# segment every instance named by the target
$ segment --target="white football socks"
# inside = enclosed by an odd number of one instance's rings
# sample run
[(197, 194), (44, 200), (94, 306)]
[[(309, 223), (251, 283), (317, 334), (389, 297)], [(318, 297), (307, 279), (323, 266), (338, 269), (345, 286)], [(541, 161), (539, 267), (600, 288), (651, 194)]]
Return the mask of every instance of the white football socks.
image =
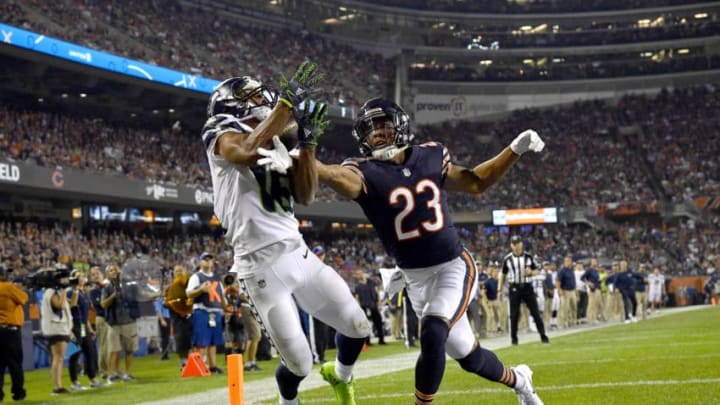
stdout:
[(336, 359), (335, 364), (335, 372), (338, 378), (347, 383), (351, 381), (352, 377), (352, 373), (355, 365), (345, 365)]
[(515, 384), (514, 389), (520, 389), (524, 387), (526, 382), (524, 376), (520, 373), (516, 372), (513, 367), (513, 370), (512, 370), (515, 375)]
[(299, 403), (298, 399), (297, 397), (291, 400), (286, 399), (281, 395), (279, 395), (279, 404), (282, 405), (298, 405)]

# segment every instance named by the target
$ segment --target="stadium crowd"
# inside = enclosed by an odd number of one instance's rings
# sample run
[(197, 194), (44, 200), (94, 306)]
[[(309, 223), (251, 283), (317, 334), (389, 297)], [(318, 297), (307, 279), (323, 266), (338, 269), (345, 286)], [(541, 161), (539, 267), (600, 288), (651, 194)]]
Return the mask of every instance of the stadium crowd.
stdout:
[(458, 12), (495, 13), (503, 14), (508, 13), (559, 13), (582, 12), (593, 12), (615, 10), (629, 10), (641, 8), (651, 8), (703, 3), (710, 0), (634, 0), (630, 1), (616, 0), (597, 0), (590, 2), (579, 0), (573, 0), (555, 1), (551, 0), (517, 1), (497, 0), (478, 2), (473, 2), (454, 0), (435, 1), (431, 0), (390, 0), (386, 1), (376, 0), (366, 0), (363, 2), (386, 6), (437, 11)]
[[(546, 63), (535, 65), (526, 65), (521, 57), (515, 61), (506, 61), (494, 60), (490, 66), (484, 67), (453, 65), (425, 65), (421, 67), (411, 67), (409, 71), (409, 80), (434, 81), (504, 81), (548, 81), (593, 79), (619, 77), (652, 75), (717, 69), (720, 65), (720, 55), (689, 55), (670, 57), (669, 51), (663, 51), (664, 56), (656, 61), (649, 58), (637, 59), (637, 55), (619, 56), (617, 60), (614, 55), (600, 55), (568, 57), (561, 62)], [(487, 58), (492, 58), (491, 53)]]
[[(546, 137), (548, 147), (555, 152), (551, 158), (547, 155), (528, 157), (508, 173), (508, 179), (479, 198), (450, 194), (452, 208), (459, 211), (536, 206), (595, 206), (602, 203), (670, 199), (676, 202), (687, 201), (704, 195), (715, 196), (720, 194), (720, 173), (717, 161), (720, 145), (712, 135), (720, 129), (720, 122), (715, 113), (720, 105), (720, 91), (710, 86), (661, 92), (656, 97), (626, 96), (617, 101), (587, 101), (546, 109), (530, 109), (515, 111), (506, 118), (487, 123), (459, 122), (416, 127), (417, 141), (436, 140), (447, 145), (456, 162), (467, 165), (491, 157), (516, 134), (527, 128), (533, 128), (542, 134), (561, 134)], [(127, 176), (132, 179), (209, 187), (209, 173), (204, 155), (194, 134), (169, 130), (151, 130), (113, 126), (100, 119), (78, 118), (42, 112), (18, 111), (0, 107), (0, 157), (47, 166), (73, 167), (95, 173)], [(319, 148), (320, 160), (333, 163), (340, 163), (346, 156), (335, 150)], [(330, 190), (323, 188), (317, 199), (327, 201), (338, 199)], [(478, 135), (491, 135), (491, 144), (475, 144)], [(662, 186), (662, 195), (656, 195), (651, 184), (655, 180)], [(708, 142), (695, 142), (699, 133)], [(619, 128), (629, 128), (629, 133), (621, 132)]]
[(489, 48), (492, 42), (497, 41), (499, 49), (508, 48), (563, 47), (591, 46), (661, 41), (690, 38), (711, 37), (720, 33), (720, 25), (716, 21), (718, 16), (710, 15), (706, 19), (694, 20), (668, 14), (664, 16), (661, 24), (639, 28), (636, 21), (607, 24), (593, 23), (558, 26), (546, 26), (541, 32), (531, 32), (532, 26), (525, 26), (531, 28), (523, 32), (517, 25), (513, 26), (465, 24), (459, 23), (453, 26), (452, 30), (441, 32), (432, 31), (424, 37), (424, 44), (430, 46), (455, 47), (468, 47), (468, 49), (480, 49), (484, 46)]
[(272, 30), (256, 26), (218, 14), (210, 13), (168, 0), (143, 1), (135, 0), (123, 2), (121, 6), (111, 0), (78, 2), (69, 0), (55, 2), (10, 0), (0, 3), (0, 21), (92, 48), (125, 56), (154, 64), (221, 80), (231, 76), (250, 74), (268, 83), (276, 83), (278, 72), (286, 72), (305, 58), (310, 58), (322, 65), (335, 67), (323, 82), (325, 96), (334, 104), (357, 106), (367, 97), (384, 93), (387, 79), (393, 76), (393, 65), (378, 55), (364, 52), (303, 31), (299, 35), (296, 30)]
[[(224, 240), (221, 229), (198, 229), (179, 231), (146, 228), (140, 225), (117, 222), (90, 222), (83, 230), (74, 225), (47, 220), (27, 221), (13, 218), (0, 221), (0, 256), (16, 277), (23, 277), (40, 268), (51, 267), (58, 263), (85, 271), (92, 266), (120, 265), (125, 278), (139, 280), (162, 277), (162, 269), (168, 270), (178, 263), (192, 269), (196, 268), (198, 255), (203, 251), (215, 256), (216, 266), (223, 274), (232, 266), (232, 255)], [(583, 225), (553, 225), (533, 227), (523, 234), (527, 247), (541, 261), (560, 262), (565, 255), (571, 255), (575, 261), (598, 256), (604, 264), (623, 257), (635, 264), (644, 263), (661, 265), (667, 274), (688, 275), (702, 273), (702, 262), (713, 258), (720, 249), (720, 233), (717, 224), (701, 225), (688, 221), (673, 224), (648, 221), (625, 222), (614, 230), (601, 232)], [(375, 273), (380, 267), (391, 267), (395, 264), (385, 253), (379, 241), (371, 231), (324, 230), (302, 229), (309, 246), (323, 246), (333, 266), (349, 282), (353, 270), (360, 269)], [(501, 259), (507, 252), (508, 228), (477, 225), (458, 225), (458, 230), (464, 243), (480, 263)]]

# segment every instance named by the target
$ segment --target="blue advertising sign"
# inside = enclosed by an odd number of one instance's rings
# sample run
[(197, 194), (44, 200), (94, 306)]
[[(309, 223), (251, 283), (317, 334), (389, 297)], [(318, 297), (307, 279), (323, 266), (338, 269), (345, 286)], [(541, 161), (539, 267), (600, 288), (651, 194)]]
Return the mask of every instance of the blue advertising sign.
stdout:
[(0, 22), (0, 31), (3, 43), (94, 67), (146, 80), (205, 93), (210, 93), (220, 81), (200, 76), (173, 70), (99, 51), (8, 25)]

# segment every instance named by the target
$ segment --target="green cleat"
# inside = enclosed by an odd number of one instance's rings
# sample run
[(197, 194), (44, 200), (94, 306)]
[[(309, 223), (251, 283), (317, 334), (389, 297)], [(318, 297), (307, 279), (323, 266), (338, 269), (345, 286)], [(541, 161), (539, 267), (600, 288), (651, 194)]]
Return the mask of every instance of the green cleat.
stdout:
[(350, 382), (347, 383), (341, 380), (336, 374), (334, 369), (335, 367), (335, 362), (325, 362), (320, 369), (320, 373), (324, 380), (330, 384), (335, 392), (339, 404), (344, 405), (356, 405), (354, 389), (354, 378), (352, 378)]

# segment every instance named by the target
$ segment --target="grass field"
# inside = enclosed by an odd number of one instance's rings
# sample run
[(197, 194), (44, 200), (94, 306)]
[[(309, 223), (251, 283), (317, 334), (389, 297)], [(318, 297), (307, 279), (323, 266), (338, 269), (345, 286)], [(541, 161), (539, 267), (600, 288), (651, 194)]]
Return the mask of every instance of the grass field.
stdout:
[[(551, 346), (531, 343), (495, 351), (504, 362), (511, 364), (528, 363), (533, 369), (536, 389), (546, 404), (720, 404), (720, 308), (714, 307), (660, 317), (629, 325), (619, 325), (553, 338)], [(226, 378), (222, 376), (187, 379), (178, 378), (177, 361), (163, 362), (152, 356), (137, 360), (134, 373), (138, 381), (54, 397), (50, 396), (51, 385), (47, 369), (26, 373), (28, 397), (25, 404), (54, 403), (130, 404), (173, 397), (226, 386)], [(517, 404), (517, 398), (511, 390), (464, 372), (453, 361), (449, 361), (443, 382), (435, 402), (439, 404)], [(408, 369), (379, 376), (358, 379), (356, 389), (359, 404), (412, 404), (413, 370)], [(301, 392), (301, 403), (335, 403), (329, 386)], [(399, 342), (384, 347), (374, 346), (361, 357), (367, 360), (405, 351)], [(276, 361), (261, 362), (264, 371), (246, 374), (247, 383), (272, 377)], [(5, 381), (5, 391), (9, 402), (9, 381)]]

